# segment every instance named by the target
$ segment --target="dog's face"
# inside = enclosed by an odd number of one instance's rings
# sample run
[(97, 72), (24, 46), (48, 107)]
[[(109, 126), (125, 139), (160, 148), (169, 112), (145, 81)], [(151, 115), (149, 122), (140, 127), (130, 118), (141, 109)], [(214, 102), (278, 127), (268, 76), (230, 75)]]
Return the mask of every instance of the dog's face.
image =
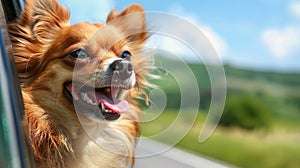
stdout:
[(19, 73), (21, 81), (24, 85), (24, 89), (28, 91), (39, 105), (45, 109), (51, 111), (56, 111), (55, 117), (58, 118), (79, 114), (96, 121), (109, 120), (115, 120), (128, 111), (129, 105), (133, 103), (132, 96), (138, 94), (139, 88), (146, 84), (144, 77), (147, 67), (146, 59), (140, 54), (144, 43), (147, 38), (143, 9), (140, 5), (132, 5), (120, 13), (113, 11), (109, 14), (106, 23), (102, 24), (81, 23), (74, 25), (69, 25), (69, 15), (67, 10), (58, 5), (56, 1), (37, 1), (28, 2), (20, 20), (17, 24), (11, 24), (11, 33), (17, 69)]
[[(129, 45), (126, 38), (120, 39), (124, 35), (112, 25), (101, 25), (100, 27), (86, 23), (81, 23), (66, 30), (67, 34), (62, 34), (61, 38), (66, 37), (74, 39), (74, 36), (78, 36), (77, 31), (86, 32), (91, 28), (91, 33), (86, 33), (87, 37), (80, 38), (78, 42), (73, 43), (65, 52), (63, 55), (63, 59), (59, 59), (58, 63), (52, 64), (56, 67), (50, 68), (53, 70), (58, 69), (64, 77), (59, 81), (64, 82), (57, 85), (63, 86), (63, 97), (67, 98), (70, 103), (74, 105), (77, 112), (94, 120), (100, 119), (115, 120), (119, 118), (122, 113), (128, 111), (128, 103), (126, 99), (127, 92), (135, 86), (136, 82), (135, 69), (131, 61), (136, 53), (136, 48)], [(59, 47), (63, 46), (61, 49), (67, 48), (64, 41)], [(53, 49), (53, 51), (62, 51), (59, 49)], [(75, 34), (70, 33), (75, 31)]]

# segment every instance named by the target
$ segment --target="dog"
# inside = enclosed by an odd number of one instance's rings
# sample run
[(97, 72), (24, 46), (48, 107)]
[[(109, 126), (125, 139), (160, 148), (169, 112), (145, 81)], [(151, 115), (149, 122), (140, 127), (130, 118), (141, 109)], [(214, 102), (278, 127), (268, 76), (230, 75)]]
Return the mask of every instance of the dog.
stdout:
[(32, 148), (36, 167), (58, 168), (62, 167), (71, 168), (82, 167), (86, 168), (95, 167), (107, 168), (112, 167), (120, 168), (134, 165), (134, 148), (140, 134), (140, 117), (141, 113), (138, 106), (137, 99), (141, 98), (147, 101), (147, 96), (144, 90), (152, 85), (147, 81), (151, 67), (147, 56), (143, 54), (144, 45), (149, 36), (145, 21), (145, 13), (143, 7), (138, 4), (133, 4), (121, 12), (113, 10), (109, 13), (106, 23), (95, 24), (84, 22), (73, 25), (69, 25), (70, 15), (67, 9), (54, 0), (27, 0), (23, 11), (18, 19), (9, 24), (9, 31), (13, 49), (15, 62), (21, 85), (25, 111), (25, 116), (23, 122), (24, 133)]

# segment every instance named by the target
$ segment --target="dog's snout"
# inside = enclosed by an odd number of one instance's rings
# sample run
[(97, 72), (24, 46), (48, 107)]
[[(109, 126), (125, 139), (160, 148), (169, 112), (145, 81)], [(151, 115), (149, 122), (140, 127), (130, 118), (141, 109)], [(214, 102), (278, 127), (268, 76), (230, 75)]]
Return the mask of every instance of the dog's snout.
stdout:
[(124, 60), (117, 60), (112, 63), (111, 63), (109, 67), (110, 67), (113, 72), (118, 74), (119, 76), (123, 76), (125, 78), (130, 76), (133, 70), (132, 64), (128, 61)]

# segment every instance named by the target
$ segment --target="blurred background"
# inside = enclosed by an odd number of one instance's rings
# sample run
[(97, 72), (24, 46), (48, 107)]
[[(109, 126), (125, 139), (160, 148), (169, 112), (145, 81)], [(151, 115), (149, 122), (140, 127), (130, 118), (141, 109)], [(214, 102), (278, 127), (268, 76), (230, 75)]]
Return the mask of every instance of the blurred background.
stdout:
[[(300, 1), (294, 0), (264, 0), (242, 1), (238, 0), (226, 1), (182, 0), (172, 1), (168, 0), (162, 1), (154, 0), (150, 1), (140, 0), (115, 1), (109, 0), (91, 0), (81, 1), (59, 0), (70, 9), (73, 24), (81, 21), (104, 22), (109, 11), (113, 9), (123, 10), (127, 6), (133, 3), (141, 3), (147, 11), (157, 11), (170, 13), (188, 20), (192, 24), (197, 26), (214, 48), (222, 63), (226, 77), (227, 89), (226, 100), (224, 110), (218, 126), (206, 141), (199, 143), (198, 138), (211, 103), (211, 83), (206, 66), (190, 48), (176, 40), (154, 35), (146, 46), (150, 48), (159, 48), (155, 53), (155, 64), (164, 67), (181, 64), (187, 65), (193, 74), (192, 78), (197, 80), (198, 88), (193, 91), (200, 94), (199, 112), (195, 115), (190, 116), (188, 105), (185, 109), (187, 115), (181, 115), (182, 124), (166, 135), (159, 137), (154, 136), (169, 128), (178, 118), (181, 104), (182, 89), (178, 84), (178, 79), (187, 79), (184, 87), (189, 88), (189, 80), (180, 68), (167, 72), (164, 68), (156, 69), (153, 73), (162, 77), (151, 81), (156, 84), (166, 98), (160, 113), (155, 112), (155, 108), (145, 107), (146, 115), (151, 114), (151, 110), (157, 115), (150, 120), (144, 119), (142, 135), (168, 144), (176, 134), (180, 134), (181, 128), (193, 126), (188, 131), (184, 130), (184, 136), (176, 142), (177, 147), (195, 154), (198, 154), (240, 167), (287, 168), (295, 168), (300, 166), (300, 56)], [(185, 25), (169, 25), (166, 21), (166, 26), (179, 31), (185, 32)], [(189, 98), (193, 101), (193, 95)]]

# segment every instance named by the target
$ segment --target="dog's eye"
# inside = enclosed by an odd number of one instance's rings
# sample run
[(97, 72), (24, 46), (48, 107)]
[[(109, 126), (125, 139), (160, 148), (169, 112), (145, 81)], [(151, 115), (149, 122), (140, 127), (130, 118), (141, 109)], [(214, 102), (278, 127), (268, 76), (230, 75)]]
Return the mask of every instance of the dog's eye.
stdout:
[(122, 52), (120, 56), (121, 58), (130, 59), (130, 57), (133, 55), (127, 50), (126, 50)]
[(76, 59), (83, 59), (88, 57), (88, 55), (84, 50), (80, 49), (79, 49), (75, 51), (74, 51), (69, 54), (68, 53), (69, 57)]
[(75, 66), (75, 64), (78, 66), (85, 65), (91, 61), (91, 56), (88, 55), (85, 50), (81, 49), (77, 49), (79, 50), (76, 50), (66, 55), (64, 59), (66, 63), (72, 66)]

